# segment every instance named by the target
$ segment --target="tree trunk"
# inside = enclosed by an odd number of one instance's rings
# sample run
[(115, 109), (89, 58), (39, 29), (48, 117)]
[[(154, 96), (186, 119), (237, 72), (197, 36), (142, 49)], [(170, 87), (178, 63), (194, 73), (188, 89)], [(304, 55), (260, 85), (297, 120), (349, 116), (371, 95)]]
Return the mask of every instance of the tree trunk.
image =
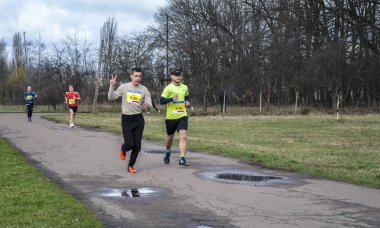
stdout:
[(202, 105), (203, 103), (203, 110), (206, 111), (207, 111), (207, 105), (208, 107), (207, 100), (208, 93), (210, 89), (210, 75), (208, 75), (210, 74), (206, 75), (206, 85), (204, 89), (203, 98)]
[(95, 86), (95, 91), (93, 104), (92, 109), (93, 114), (95, 111), (96, 113), (97, 106), (97, 102), (98, 98), (99, 90), (101, 75), (101, 67), (102, 63), (103, 49), (104, 42), (102, 39), (101, 41), (99, 53), (98, 67), (97, 72), (97, 76)]

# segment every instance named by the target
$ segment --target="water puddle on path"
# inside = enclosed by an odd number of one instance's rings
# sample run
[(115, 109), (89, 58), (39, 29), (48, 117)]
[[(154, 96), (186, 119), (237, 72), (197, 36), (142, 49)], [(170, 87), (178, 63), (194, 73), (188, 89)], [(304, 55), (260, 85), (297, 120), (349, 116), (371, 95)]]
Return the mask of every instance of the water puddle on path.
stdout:
[(223, 228), (219, 226), (218, 227), (214, 226), (212, 226), (201, 224), (203, 225), (197, 225), (196, 228)]
[(51, 128), (55, 130), (70, 131), (74, 130), (76, 128), (71, 128), (68, 126), (52, 126)]
[(289, 178), (278, 175), (267, 175), (263, 173), (260, 173), (247, 170), (239, 169), (235, 169), (227, 167), (218, 167), (220, 168), (215, 168), (211, 170), (205, 170), (197, 173), (196, 176), (201, 177), (199, 178), (211, 180), (218, 182), (232, 184), (239, 184), (259, 186), (279, 185), (286, 184), (290, 184), (293, 182)]
[(143, 187), (139, 188), (129, 188), (131, 189), (125, 188), (127, 189), (119, 188), (104, 188), (102, 189), (98, 192), (93, 193), (95, 196), (109, 198), (141, 198), (156, 197), (162, 194), (164, 190), (159, 188), (149, 187)]
[(256, 175), (252, 175), (236, 173), (220, 173), (222, 174), (217, 174), (215, 178), (228, 180), (241, 181), (248, 181), (255, 182), (266, 181), (283, 179), (282, 177), (270, 176)]
[[(167, 152), (164, 150), (142, 150), (141, 152), (145, 154), (164, 154)], [(177, 150), (172, 150), (171, 154), (172, 153), (177, 154), (180, 152)], [(186, 154), (188, 154), (192, 152), (186, 151)]]

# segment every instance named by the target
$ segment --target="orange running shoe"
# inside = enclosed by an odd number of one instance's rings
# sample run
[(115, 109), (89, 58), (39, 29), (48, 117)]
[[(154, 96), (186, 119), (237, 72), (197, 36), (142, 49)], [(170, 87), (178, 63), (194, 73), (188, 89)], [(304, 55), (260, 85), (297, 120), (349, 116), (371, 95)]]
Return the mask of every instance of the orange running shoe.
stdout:
[(126, 158), (126, 152), (125, 152), (122, 150), (120, 150), (120, 158), (121, 160), (125, 160)]
[(132, 173), (136, 173), (138, 171), (131, 166), (128, 166), (128, 172)]

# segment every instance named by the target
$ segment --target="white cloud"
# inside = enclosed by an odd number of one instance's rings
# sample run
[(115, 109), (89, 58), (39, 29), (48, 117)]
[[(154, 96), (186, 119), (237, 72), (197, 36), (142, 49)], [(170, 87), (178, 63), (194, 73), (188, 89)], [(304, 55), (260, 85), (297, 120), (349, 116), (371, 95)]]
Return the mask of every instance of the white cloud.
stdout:
[(99, 31), (104, 22), (110, 17), (114, 17), (118, 24), (118, 35), (124, 35), (130, 32), (141, 32), (148, 26), (154, 24), (154, 15), (157, 11), (159, 7), (165, 6), (167, 0), (86, 0), (82, 1), (72, 0), (53, 1), (49, 0), (0, 0), (0, 7), (3, 11), (0, 15), (0, 39), (4, 38), (9, 45), (11, 45), (12, 37), (16, 32), (25, 32), (27, 40), (37, 41), (40, 33), (43, 41), (47, 43), (58, 42), (67, 35), (75, 33), (81, 38), (85, 37), (90, 40), (97, 41), (99, 38)]

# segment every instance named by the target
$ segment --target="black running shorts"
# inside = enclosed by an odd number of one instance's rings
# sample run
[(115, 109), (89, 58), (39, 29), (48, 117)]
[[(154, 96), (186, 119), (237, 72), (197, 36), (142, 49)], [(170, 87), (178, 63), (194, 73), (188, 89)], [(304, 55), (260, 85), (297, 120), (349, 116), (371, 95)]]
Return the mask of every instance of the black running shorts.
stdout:
[(73, 110), (73, 112), (77, 112), (78, 106), (68, 106), (68, 108)]
[(180, 130), (187, 130), (188, 128), (188, 118), (189, 117), (185, 116), (178, 119), (170, 120), (165, 120), (166, 126), (167, 135), (173, 135), (175, 132), (176, 130), (177, 132)]
[(33, 107), (33, 103), (26, 103), (26, 106), (27, 110), (31, 109), (32, 111)]

